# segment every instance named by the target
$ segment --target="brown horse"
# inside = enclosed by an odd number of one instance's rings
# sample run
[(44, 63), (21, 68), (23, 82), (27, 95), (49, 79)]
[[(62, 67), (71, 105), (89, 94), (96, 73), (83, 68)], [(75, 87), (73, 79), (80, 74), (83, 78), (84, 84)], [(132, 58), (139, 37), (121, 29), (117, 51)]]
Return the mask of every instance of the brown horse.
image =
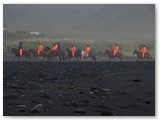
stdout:
[(94, 51), (93, 49), (86, 55), (88, 56), (84, 56), (84, 51), (82, 49), (81, 53), (82, 51), (82, 58), (85, 59), (89, 57), (94, 61), (96, 61), (95, 49)]
[(34, 57), (36, 61), (38, 57), (43, 57), (43, 59), (44, 61), (46, 57), (48, 59), (46, 60), (51, 60), (51, 58), (50, 54), (47, 53), (50, 48), (49, 47), (45, 47), (43, 51), (40, 52), (40, 55), (38, 55), (38, 50), (37, 50), (33, 48), (29, 49), (29, 51), (32, 55), (32, 60)]
[(72, 53), (72, 51), (68, 48), (66, 48), (66, 52), (67, 50), (69, 60), (72, 60), (70, 59), (76, 57), (75, 58), (77, 59), (77, 61), (82, 59), (82, 49), (80, 49), (76, 50), (74, 57), (73, 56)]
[(52, 51), (52, 50), (46, 53), (50, 56), (51, 56), (51, 58), (52, 60), (57, 58), (58, 56), (59, 60), (60, 61), (69, 59), (68, 58), (68, 53), (64, 50), (60, 50)]
[(151, 54), (147, 52), (147, 54), (146, 52), (143, 59), (142, 54), (142, 52), (138, 50), (134, 50), (133, 53), (134, 56), (136, 54), (138, 59), (142, 60), (146, 58), (146, 59), (151, 60), (152, 58)]
[[(14, 54), (15, 55), (13, 59), (15, 59), (17, 57), (19, 61), (20, 54), (18, 49), (14, 48), (11, 49), (12, 54)], [(23, 56), (23, 53), (22, 54)]]
[[(17, 57), (19, 61), (20, 54), (18, 49), (14, 48), (11, 49), (12, 54), (14, 54), (15, 55), (13, 59), (15, 59)], [(29, 51), (25, 50), (23, 50), (22, 55), (23, 56), (25, 57), (25, 60), (30, 60), (30, 55)]]
[(30, 54), (32, 54), (32, 60), (34, 57), (37, 61), (38, 54), (36, 49), (32, 48), (30, 49), (29, 50)]
[(115, 57), (117, 57), (121, 60), (124, 60), (123, 54), (121, 52), (117, 52), (115, 56), (114, 55), (112, 50), (106, 50), (105, 52), (105, 56), (106, 55), (110, 58), (108, 59), (113, 59), (113, 61)]

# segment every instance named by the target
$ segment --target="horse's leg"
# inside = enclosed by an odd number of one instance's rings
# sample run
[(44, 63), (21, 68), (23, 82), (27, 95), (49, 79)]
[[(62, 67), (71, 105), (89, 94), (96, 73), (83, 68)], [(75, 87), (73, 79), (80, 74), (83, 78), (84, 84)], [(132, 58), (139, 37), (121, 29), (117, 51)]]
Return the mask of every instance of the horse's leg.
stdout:
[(151, 61), (152, 60), (152, 56), (149, 54), (147, 58), (149, 58), (147, 59)]
[(122, 54), (120, 54), (120, 59), (121, 61), (125, 59), (124, 58)]
[(96, 57), (97, 56), (93, 55), (94, 61), (96, 61)]
[(25, 57), (25, 62), (26, 60), (26, 55)]
[(43, 62), (44, 60), (44, 58), (45, 54), (43, 52), (42, 57)]
[(77, 61), (79, 61), (79, 57), (77, 55), (76, 57)]
[(65, 61), (66, 59), (65, 54), (63, 57), (62, 55), (62, 60)]
[(31, 57), (32, 61), (34, 57), (35, 58), (33, 54), (32, 55), (32, 59)]
[(79, 56), (77, 55), (75, 56), (77, 61), (79, 60)]
[(113, 61), (115, 61), (115, 57), (113, 57)]
[(71, 57), (67, 58), (70, 60), (68, 61), (71, 61)]
[(118, 57), (121, 62), (122, 60), (122, 56), (120, 56)]
[(58, 56), (58, 57), (61, 63), (62, 60), (61, 56)]

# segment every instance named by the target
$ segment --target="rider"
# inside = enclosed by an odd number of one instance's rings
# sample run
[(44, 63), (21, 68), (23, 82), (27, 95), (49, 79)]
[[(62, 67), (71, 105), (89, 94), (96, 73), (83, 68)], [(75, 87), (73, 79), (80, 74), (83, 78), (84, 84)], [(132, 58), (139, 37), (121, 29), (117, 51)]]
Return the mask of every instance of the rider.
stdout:
[(73, 58), (74, 57), (76, 49), (76, 48), (73, 44), (71, 49), (72, 53)]
[(57, 50), (61, 50), (61, 45), (58, 41), (57, 43), (58, 47)]
[(118, 45), (116, 44), (113, 51), (115, 51), (113, 53), (115, 57), (119, 49)]
[(144, 44), (141, 51), (142, 55), (143, 59), (144, 57), (144, 56), (147, 51), (147, 49), (145, 45)]
[(84, 53), (83, 57), (87, 57), (85, 56), (90, 52), (91, 48), (89, 45), (87, 45)]
[(37, 54), (38, 53), (39, 56), (40, 54), (40, 52), (43, 51), (43, 47), (41, 43), (39, 43)]
[(23, 45), (21, 41), (19, 43), (19, 47), (18, 48), (20, 56), (22, 56), (23, 50)]
[(48, 53), (52, 51), (56, 51), (58, 48), (58, 43), (54, 43), (52, 48), (50, 48), (52, 49), (48, 51)]

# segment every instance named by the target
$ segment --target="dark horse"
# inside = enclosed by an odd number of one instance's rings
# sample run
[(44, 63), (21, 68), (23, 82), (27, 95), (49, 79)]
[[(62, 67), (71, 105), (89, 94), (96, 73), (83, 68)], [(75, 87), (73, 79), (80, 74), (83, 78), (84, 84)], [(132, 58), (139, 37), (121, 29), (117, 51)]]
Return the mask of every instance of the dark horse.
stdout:
[(106, 50), (105, 53), (106, 56), (107, 54), (109, 58), (114, 60), (115, 57), (117, 57), (121, 60), (124, 60), (123, 54), (121, 52), (117, 52), (115, 56), (114, 55), (112, 50)]
[(40, 55), (38, 55), (38, 50), (37, 50), (33, 48), (29, 49), (29, 51), (32, 55), (32, 58), (35, 58), (37, 60), (38, 57), (43, 57), (43, 59), (44, 61), (46, 57), (48, 59), (46, 60), (51, 60), (51, 56), (47, 53), (50, 49), (49, 47), (45, 47), (43, 50), (43, 51), (40, 52)]
[(89, 57), (93, 60), (96, 61), (96, 57), (95, 52), (93, 49), (86, 55), (88, 56), (84, 56), (84, 51), (82, 51), (82, 58), (85, 59)]
[(137, 50), (134, 50), (133, 53), (134, 56), (136, 54), (138, 59), (139, 59), (143, 60), (145, 58), (149, 60), (153, 59), (152, 58), (151, 54), (147, 52), (147, 54), (146, 52), (143, 59), (142, 55), (141, 51)]
[[(13, 59), (15, 59), (17, 57), (19, 61), (20, 54), (18, 49), (14, 48), (11, 49), (13, 55), (14, 53), (15, 55)], [(25, 60), (30, 60), (30, 55), (29, 51), (25, 50), (23, 50), (22, 55), (23, 56), (25, 56)]]
[(59, 49), (55, 51), (50, 50), (52, 51), (47, 52), (48, 55), (52, 57), (51, 58), (52, 60), (57, 58), (58, 56), (59, 60), (60, 61), (69, 59), (68, 58), (68, 53), (64, 50)]
[(82, 49), (79, 49), (75, 52), (74, 57), (73, 57), (72, 52), (69, 48), (66, 48), (66, 52), (67, 50), (69, 60), (72, 60), (70, 59), (76, 57), (75, 58), (77, 59), (77, 61), (82, 59)]

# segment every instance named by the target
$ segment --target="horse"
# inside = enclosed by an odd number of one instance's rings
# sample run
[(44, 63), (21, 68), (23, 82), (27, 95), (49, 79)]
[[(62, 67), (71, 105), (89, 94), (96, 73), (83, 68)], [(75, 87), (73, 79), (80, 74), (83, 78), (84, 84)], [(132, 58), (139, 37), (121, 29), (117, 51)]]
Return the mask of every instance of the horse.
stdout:
[(117, 52), (115, 56), (114, 55), (112, 50), (106, 50), (105, 53), (105, 55), (108, 55), (109, 59), (113, 59), (113, 61), (115, 57), (117, 57), (121, 60), (124, 60), (124, 57), (122, 53), (121, 52)]
[[(19, 61), (20, 54), (18, 49), (14, 48), (11, 49), (12, 54), (14, 54), (15, 55), (13, 59), (15, 59), (17, 57)], [(22, 54), (23, 54), (23, 53), (22, 52)]]
[(143, 59), (142, 54), (142, 52), (138, 50), (134, 50), (133, 53), (134, 56), (136, 54), (138, 59), (142, 60), (146, 58), (146, 59), (151, 60), (152, 58), (151, 54), (147, 52), (147, 54), (146, 52)]
[[(13, 48), (11, 50), (12, 54), (16, 54), (15, 55), (13, 59), (15, 59), (17, 57), (19, 61), (20, 54), (19, 51), (19, 49)], [(25, 56), (25, 60), (28, 60), (26, 59), (30, 60), (30, 55), (29, 51), (25, 50), (23, 50), (22, 55), (23, 56)]]
[(96, 61), (96, 57), (95, 52), (93, 49), (85, 56), (84, 55), (84, 51), (83, 50), (81, 51), (82, 55), (82, 59), (87, 59), (89, 57), (94, 61)]
[(34, 57), (37, 61), (38, 54), (36, 49), (32, 48), (29, 49), (30, 54), (32, 54), (32, 60)]
[(82, 59), (82, 49), (79, 49), (75, 51), (74, 57), (73, 57), (72, 52), (69, 48), (66, 48), (66, 52), (68, 53), (68, 57), (70, 61), (72, 57), (73, 59), (75, 57), (77, 60), (77, 61)]
[(32, 58), (35, 58), (37, 60), (38, 57), (43, 57), (43, 59), (44, 61), (46, 57), (48, 59), (46, 60), (51, 60), (51, 58), (50, 54), (46, 53), (51, 49), (49, 47), (45, 47), (43, 50), (43, 51), (40, 52), (40, 55), (38, 55), (38, 50), (37, 50), (33, 48), (29, 49), (29, 51), (32, 55)]
[(46, 53), (50, 56), (51, 56), (52, 59), (54, 59), (58, 57), (59, 59), (59, 61), (66, 60), (68, 59), (68, 55), (67, 51), (59, 49), (55, 51), (52, 51), (52, 50)]
[(24, 57), (25, 55), (25, 62), (27, 59), (30, 60), (30, 56), (31, 56), (29, 51), (25, 50), (24, 49), (22, 53), (23, 55)]

